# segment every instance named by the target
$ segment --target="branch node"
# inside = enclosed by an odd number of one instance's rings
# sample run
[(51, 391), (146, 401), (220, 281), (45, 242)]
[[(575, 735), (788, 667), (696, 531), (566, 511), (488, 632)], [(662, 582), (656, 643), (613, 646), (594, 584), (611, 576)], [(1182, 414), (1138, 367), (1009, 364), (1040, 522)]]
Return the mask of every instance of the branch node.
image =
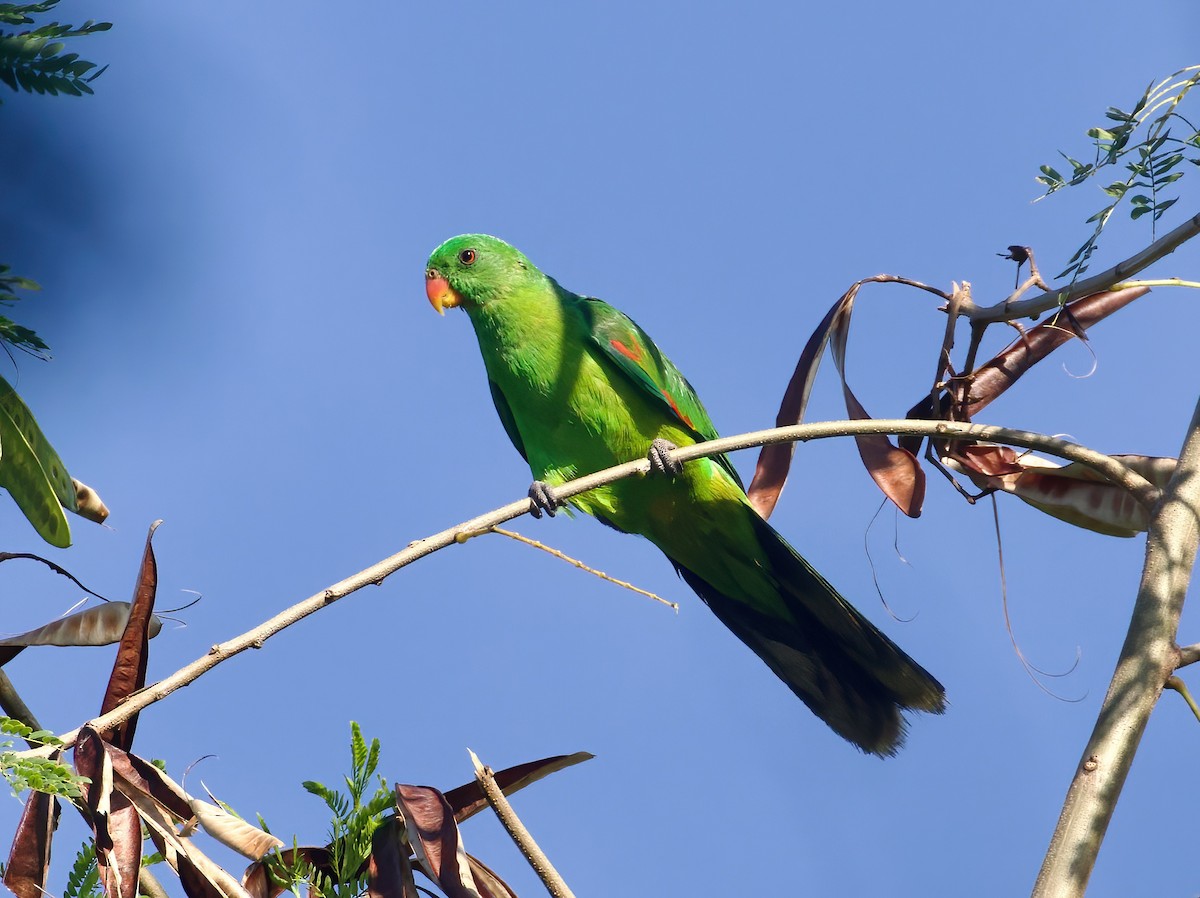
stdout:
[(1179, 648), (1178, 660), (1175, 668), (1178, 669), (1200, 661), (1200, 642)]

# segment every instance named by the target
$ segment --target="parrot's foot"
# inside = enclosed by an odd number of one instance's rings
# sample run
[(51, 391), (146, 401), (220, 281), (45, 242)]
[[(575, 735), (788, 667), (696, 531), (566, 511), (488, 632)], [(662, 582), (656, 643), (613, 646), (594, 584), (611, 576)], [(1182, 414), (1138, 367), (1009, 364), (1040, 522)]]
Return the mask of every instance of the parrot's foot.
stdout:
[(657, 438), (652, 441), (648, 456), (652, 472), (669, 474), (673, 476), (681, 473), (683, 469), (683, 463), (675, 460), (670, 457), (669, 453), (679, 447), (669, 441), (661, 438)]
[(528, 492), (532, 504), (531, 512), (535, 519), (541, 519), (543, 510), (551, 517), (555, 516), (556, 511), (562, 504), (554, 495), (549, 485), (541, 481), (534, 481)]

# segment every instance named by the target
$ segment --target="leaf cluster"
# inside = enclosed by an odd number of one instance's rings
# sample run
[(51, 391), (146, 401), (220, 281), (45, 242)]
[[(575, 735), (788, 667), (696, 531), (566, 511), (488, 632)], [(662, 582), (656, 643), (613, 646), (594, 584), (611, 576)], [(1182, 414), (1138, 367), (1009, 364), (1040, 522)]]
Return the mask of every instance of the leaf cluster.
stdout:
[[(0, 383), (0, 487), (7, 489), (22, 512), (46, 541), (61, 548), (70, 545), (70, 530), (62, 509), (88, 516), (91, 491), (68, 476), (58, 456), (42, 434), (31, 412), (6, 382)], [(77, 96), (94, 93), (89, 84), (105, 70), (67, 51), (64, 40), (109, 30), (111, 23), (88, 21), (79, 26), (54, 22), (38, 25), (34, 17), (50, 12), (60, 0), (46, 0), (36, 3), (0, 3), (0, 80), (13, 89), (52, 95), (65, 94)], [(48, 345), (33, 331), (0, 314), (0, 347), (11, 355), (10, 346), (40, 358), (48, 357)], [(41, 289), (35, 281), (12, 274), (9, 265), (0, 264), (0, 306), (11, 305), (19, 299), (18, 290), (31, 291)], [(29, 30), (11, 31), (3, 26), (36, 26)], [(102, 520), (107, 514), (106, 508), (100, 516), (91, 519)]]
[[(96, 64), (80, 58), (78, 53), (66, 52), (64, 40), (110, 30), (111, 23), (88, 20), (79, 26), (52, 22), (23, 32), (0, 30), (0, 80), (14, 90), (40, 94), (80, 96), (95, 93), (89, 84), (100, 76), (108, 66), (97, 68)], [(27, 4), (0, 3), (0, 25), (36, 25), (34, 16), (50, 12), (59, 0), (45, 0), (39, 3)]]
[[(81, 796), (81, 785), (86, 784), (87, 779), (80, 777), (67, 765), (56, 759), (22, 756), (13, 751), (11, 739), (0, 742), (0, 773), (7, 781), (15, 794), (28, 790), (34, 790), (71, 799)], [(0, 733), (22, 739), (31, 745), (57, 746), (63, 744), (50, 731), (36, 730), (18, 720), (0, 716)]]
[[(366, 889), (366, 862), (371, 854), (373, 834), (382, 821), (384, 812), (395, 807), (395, 797), (383, 777), (376, 775), (380, 752), (380, 741), (374, 737), (368, 745), (357, 722), (351, 721), (351, 773), (343, 777), (348, 794), (311, 780), (301, 783), (307, 791), (323, 800), (332, 813), (330, 832), (329, 870), (310, 869), (312, 887), (326, 898), (354, 898)], [(373, 784), (375, 792), (367, 797)]]
[(97, 898), (104, 893), (100, 885), (99, 869), (96, 860), (94, 844), (86, 840), (78, 850), (67, 879), (67, 883), (63, 893), (63, 898)]
[[(414, 883), (414, 872), (419, 872), (451, 898), (472, 895), (482, 898), (516, 898), (514, 891), (484, 863), (465, 850), (458, 825), (489, 806), (478, 779), (445, 792), (432, 787), (398, 783), (391, 792), (382, 777), (374, 776), (379, 756), (378, 739), (367, 745), (356, 723), (352, 723), (351, 749), (352, 773), (345, 779), (349, 795), (314, 781), (304, 782), (304, 788), (322, 799), (333, 813), (330, 843), (324, 846), (300, 846), (272, 851), (248, 868), (241, 881), (252, 898), (274, 898), (288, 887), (297, 893), (306, 882), (310, 898), (354, 898), (365, 893), (377, 898), (417, 898), (419, 893), (434, 894)], [(592, 758), (585, 751), (527, 762), (492, 774), (495, 785), (507, 795), (560, 770)], [(366, 798), (375, 781), (378, 785), (370, 798)]]
[[(31, 330), (15, 323), (6, 316), (0, 315), (0, 342), (40, 358), (47, 358), (49, 347)], [(40, 285), (30, 279), (10, 274), (11, 267), (0, 263), (0, 305), (11, 305), (18, 301), (21, 297), (16, 294), (15, 290), (40, 291)]]
[(1100, 188), (1109, 199), (1104, 206), (1086, 221), (1095, 224), (1094, 232), (1073, 254), (1066, 269), (1055, 277), (1071, 276), (1073, 282), (1085, 272), (1098, 244), (1099, 237), (1122, 202), (1128, 199), (1130, 217), (1135, 220), (1149, 214), (1153, 233), (1155, 223), (1179, 198), (1166, 196), (1168, 188), (1183, 177), (1186, 171), (1185, 161), (1200, 167), (1200, 130), (1178, 110), (1193, 87), (1200, 83), (1200, 65), (1180, 69), (1163, 80), (1149, 85), (1130, 111), (1110, 106), (1105, 114), (1107, 125), (1089, 128), (1086, 135), (1092, 140), (1094, 152), (1092, 162), (1082, 162), (1060, 151), (1060, 155), (1071, 167), (1071, 176), (1065, 176), (1052, 166), (1043, 164), (1036, 180), (1046, 188), (1043, 198), (1067, 187), (1076, 186), (1096, 176), (1105, 168), (1118, 165), (1128, 174)]

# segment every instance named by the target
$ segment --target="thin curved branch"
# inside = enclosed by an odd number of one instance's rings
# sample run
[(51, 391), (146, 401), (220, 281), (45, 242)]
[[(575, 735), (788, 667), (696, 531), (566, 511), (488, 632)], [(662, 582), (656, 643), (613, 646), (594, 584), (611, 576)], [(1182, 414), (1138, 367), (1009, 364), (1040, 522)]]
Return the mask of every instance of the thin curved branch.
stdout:
[(1180, 617), (1200, 542), (1200, 403), (1193, 416), (1176, 470), (1164, 491), (1163, 501), (1152, 519), (1148, 533), (1145, 564), (1127, 635), (1094, 729), (1077, 768), (1033, 891), (1033, 898), (1082, 898), (1102, 841), (1150, 715), (1164, 687), (1181, 660), (1176, 640)]
[(1064, 303), (1076, 298), (1109, 290), (1168, 255), (1184, 243), (1200, 233), (1200, 213), (1191, 218), (1136, 254), (1101, 273), (1077, 282), (1059, 290), (1052, 290), (1024, 300), (1008, 302), (1004, 301), (991, 306), (983, 307), (970, 303), (960, 305), (960, 315), (967, 318), (975, 325), (1037, 317), (1058, 308)]
[[(1065, 440), (1032, 432), (987, 425), (940, 421), (879, 419), (812, 423), (759, 431), (682, 447), (670, 453), (679, 462), (767, 444), (869, 434), (911, 434), (949, 440), (987, 441), (1041, 450), (1048, 454), (1087, 465), (1125, 489), (1150, 508), (1159, 500), (1159, 490), (1138, 474), (1111, 457)], [(436, 551), (457, 543), (460, 534), (488, 529), (531, 511), (531, 501), (526, 498), (503, 506), (413, 543), (403, 550), (287, 608), (251, 630), (212, 647), (208, 653), (163, 679), (129, 696), (122, 705), (88, 723), (101, 732), (120, 725), (141, 710), (185, 686), (229, 658), (251, 648), (261, 648), (268, 638), (364, 586), (376, 585), (400, 569)], [(555, 497), (561, 500), (632, 475), (649, 473), (650, 465), (645, 457), (573, 480), (554, 488)], [(79, 734), (79, 727), (58, 737), (68, 746), (73, 745)], [(44, 753), (44, 748), (20, 753), (31, 756)]]

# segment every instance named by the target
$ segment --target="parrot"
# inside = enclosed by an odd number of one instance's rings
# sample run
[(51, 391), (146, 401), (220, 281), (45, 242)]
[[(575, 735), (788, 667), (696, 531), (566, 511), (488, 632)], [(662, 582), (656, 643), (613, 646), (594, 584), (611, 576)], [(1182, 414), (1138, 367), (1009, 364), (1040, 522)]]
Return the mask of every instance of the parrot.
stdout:
[[(425, 272), (427, 298), (440, 315), (452, 307), (465, 310), (477, 337), (492, 399), (505, 432), (532, 471), (531, 512), (538, 518), (567, 504), (622, 532), (641, 535), (657, 547), (721, 622), (752, 650), (822, 721), (864, 753), (885, 757), (897, 753), (907, 733), (906, 711), (944, 712), (945, 688), (860, 613), (755, 510), (732, 463), (722, 454), (680, 464), (669, 457), (673, 449), (718, 438), (713, 423), (689, 382), (635, 321), (602, 300), (569, 292), (503, 239), (470, 233), (446, 240), (429, 257)], [(568, 480), (634, 459), (649, 457), (652, 471), (582, 493), (559, 503), (553, 489)]]

